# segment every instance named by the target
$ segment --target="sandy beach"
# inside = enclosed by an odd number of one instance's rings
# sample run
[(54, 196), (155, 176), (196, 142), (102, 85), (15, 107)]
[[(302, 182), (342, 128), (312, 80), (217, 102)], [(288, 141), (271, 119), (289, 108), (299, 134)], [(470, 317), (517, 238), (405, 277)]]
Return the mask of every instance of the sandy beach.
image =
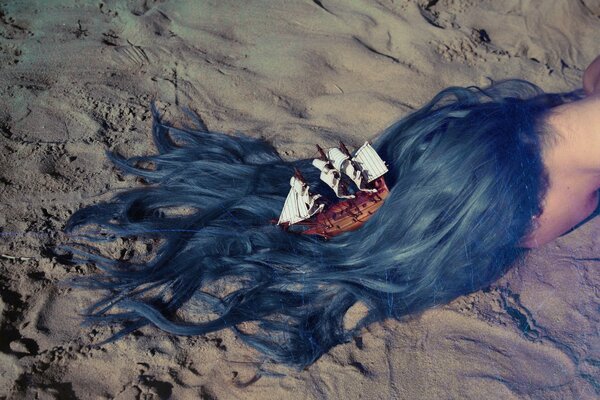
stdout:
[[(226, 329), (206, 336), (174, 337), (149, 326), (110, 345), (94, 346), (117, 331), (117, 327), (81, 326), (81, 312), (101, 294), (67, 287), (66, 279), (99, 272), (91, 265), (74, 266), (57, 257), (52, 248), (68, 240), (61, 231), (70, 215), (77, 209), (109, 198), (113, 192), (143, 183), (117, 170), (106, 158), (107, 149), (129, 156), (153, 154), (150, 103), (154, 99), (167, 122), (184, 122), (183, 106), (196, 111), (212, 131), (244, 134), (269, 140), (285, 159), (314, 157), (314, 144), (333, 145), (340, 139), (356, 148), (448, 86), (484, 86), (493, 81), (509, 78), (527, 79), (549, 92), (579, 89), (584, 68), (600, 53), (600, 2), (593, 0), (441, 0), (129, 1), (3, 1), (0, 2), (0, 316), (0, 399), (509, 399), (597, 399), (600, 395), (600, 263), (586, 258), (600, 257), (600, 211), (579, 228), (536, 250), (490, 287), (402, 322), (389, 320), (369, 326), (350, 343), (338, 346), (303, 371), (270, 364), (269, 373), (261, 372), (260, 356)], [(136, 248), (132, 241), (119, 241), (122, 252)]]

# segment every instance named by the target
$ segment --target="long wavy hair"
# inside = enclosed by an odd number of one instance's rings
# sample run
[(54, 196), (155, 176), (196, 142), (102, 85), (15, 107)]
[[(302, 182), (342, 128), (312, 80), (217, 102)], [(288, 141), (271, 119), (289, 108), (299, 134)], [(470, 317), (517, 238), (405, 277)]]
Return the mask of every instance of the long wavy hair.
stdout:
[[(112, 200), (80, 209), (67, 221), (66, 231), (79, 238), (68, 247), (76, 263), (92, 262), (103, 271), (76, 282), (80, 286), (104, 290), (105, 297), (87, 310), (87, 321), (122, 325), (122, 329), (108, 340), (114, 340), (149, 323), (175, 335), (200, 335), (231, 327), (241, 339), (264, 354), (266, 359), (301, 367), (309, 365), (334, 346), (349, 341), (364, 325), (387, 318), (401, 318), (489, 286), (526, 251), (517, 244), (531, 229), (532, 217), (541, 213), (541, 205), (548, 184), (541, 153), (559, 139), (543, 122), (551, 107), (582, 97), (581, 91), (548, 95), (529, 82), (509, 79), (486, 87), (450, 87), (437, 94), (427, 105), (394, 123), (372, 142), (390, 171), (384, 176), (391, 192), (382, 206), (360, 229), (326, 240), (319, 237), (286, 232), (271, 222), (281, 211), (295, 167), (299, 168), (311, 185), (319, 187), (318, 171), (308, 160), (284, 161), (267, 142), (249, 137), (210, 132), (197, 115), (193, 127), (177, 128), (163, 121), (153, 105), (153, 136), (159, 154), (127, 159), (111, 152), (107, 155), (121, 170), (142, 178), (148, 184), (115, 194)], [(113, 242), (119, 238), (154, 241), (155, 249), (143, 257), (111, 256), (100, 250), (103, 242)], [(343, 320), (348, 309), (360, 301), (368, 310), (357, 324), (348, 328)]]

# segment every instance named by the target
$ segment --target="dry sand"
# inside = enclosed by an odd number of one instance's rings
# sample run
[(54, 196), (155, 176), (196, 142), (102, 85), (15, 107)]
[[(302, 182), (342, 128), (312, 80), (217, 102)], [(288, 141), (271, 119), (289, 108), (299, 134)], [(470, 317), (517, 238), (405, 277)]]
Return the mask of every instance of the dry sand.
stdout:
[(0, 398), (285, 399), (591, 399), (600, 397), (599, 262), (575, 260), (600, 255), (600, 219), (593, 218), (578, 229), (537, 250), (488, 290), (475, 293), (405, 323), (387, 321), (370, 326), (353, 342), (335, 348), (304, 372), (274, 367), (282, 376), (257, 375), (257, 354), (243, 345), (229, 330), (202, 337), (173, 337), (151, 328), (99, 349), (90, 346), (111, 334), (108, 328), (79, 327), (79, 314), (98, 294), (65, 288), (60, 282), (77, 275), (95, 273), (94, 268), (63, 265), (47, 249), (64, 239), (59, 233), (70, 214), (79, 207), (104, 199), (109, 191), (141, 184), (117, 172), (105, 158), (105, 149), (116, 149), (128, 155), (153, 153), (149, 100), (156, 98), (167, 120), (179, 121), (179, 106), (188, 106), (200, 113), (210, 129), (225, 132), (240, 131), (270, 140), (286, 158), (312, 157), (314, 144), (331, 145), (341, 138), (354, 146), (371, 137), (447, 85), (485, 85), (490, 79), (525, 78), (552, 92), (579, 88), (584, 67), (600, 52), (600, 3), (596, 0), (521, 0), (205, 1), (194, 4), (183, 1), (4, 1), (0, 7), (0, 228), (3, 239), (0, 248)]

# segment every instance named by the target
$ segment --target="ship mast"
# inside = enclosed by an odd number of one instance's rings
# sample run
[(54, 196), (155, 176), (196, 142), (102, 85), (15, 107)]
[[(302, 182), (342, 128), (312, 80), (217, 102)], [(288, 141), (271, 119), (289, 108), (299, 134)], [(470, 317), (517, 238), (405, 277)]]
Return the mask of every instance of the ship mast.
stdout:
[(309, 218), (315, 214), (322, 211), (324, 207), (324, 203), (318, 203), (316, 200), (320, 198), (320, 194), (313, 195), (309, 191), (309, 187), (298, 169), (294, 168), (294, 174), (290, 179), (290, 190), (284, 204), (284, 206), (277, 225), (290, 225)]
[(317, 149), (321, 157), (318, 159), (314, 159), (312, 163), (315, 167), (321, 171), (320, 179), (328, 185), (334, 192), (338, 198), (354, 198), (354, 196), (348, 193), (347, 187), (341, 179), (341, 172), (335, 168), (321, 147), (317, 144)]
[(330, 148), (327, 154), (328, 158), (332, 163), (334, 167), (352, 180), (359, 190), (363, 191), (372, 192), (376, 191), (376, 189), (369, 188), (366, 186), (369, 182), (364, 179), (363, 172), (359, 165), (355, 161), (354, 157), (352, 157), (350, 152), (341, 140), (339, 143), (339, 148)]
[(388, 169), (385, 162), (381, 159), (375, 150), (367, 140), (356, 152), (352, 159), (355, 164), (361, 171), (366, 182), (369, 183), (373, 181), (388, 172)]

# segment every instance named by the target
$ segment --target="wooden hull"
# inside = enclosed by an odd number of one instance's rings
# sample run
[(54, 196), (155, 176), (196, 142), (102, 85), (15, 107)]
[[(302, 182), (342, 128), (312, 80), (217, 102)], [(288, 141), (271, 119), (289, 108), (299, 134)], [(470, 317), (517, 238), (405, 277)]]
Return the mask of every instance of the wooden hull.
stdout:
[(322, 212), (305, 221), (300, 222), (296, 224), (310, 227), (300, 233), (305, 234), (314, 234), (329, 238), (348, 231), (352, 231), (361, 227), (382, 205), (389, 192), (383, 177), (379, 177), (369, 185), (378, 191), (373, 193), (361, 191), (355, 193), (356, 197), (336, 203), (328, 207)]

